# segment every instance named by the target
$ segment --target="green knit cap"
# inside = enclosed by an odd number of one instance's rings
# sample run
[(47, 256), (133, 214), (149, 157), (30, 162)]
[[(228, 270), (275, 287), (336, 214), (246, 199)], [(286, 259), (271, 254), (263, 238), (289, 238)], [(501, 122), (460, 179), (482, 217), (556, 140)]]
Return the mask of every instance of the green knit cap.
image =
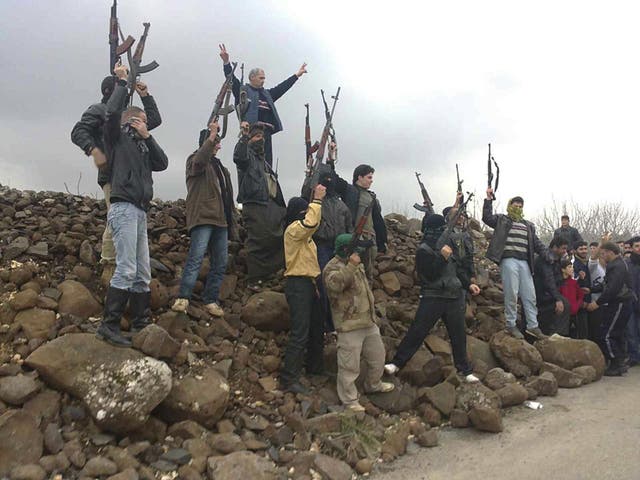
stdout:
[(346, 255), (344, 248), (350, 244), (352, 240), (352, 234), (345, 233), (337, 236), (335, 240), (335, 247), (334, 254), (345, 259)]

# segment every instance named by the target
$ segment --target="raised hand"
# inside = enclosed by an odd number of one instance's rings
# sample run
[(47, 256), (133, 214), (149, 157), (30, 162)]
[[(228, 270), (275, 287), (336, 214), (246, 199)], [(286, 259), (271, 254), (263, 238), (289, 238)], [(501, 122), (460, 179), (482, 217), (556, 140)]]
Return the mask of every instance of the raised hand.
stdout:
[(120, 81), (121, 80), (127, 80), (128, 74), (128, 69), (126, 65), (123, 65), (120, 61), (114, 68), (114, 73)]
[(314, 192), (314, 199), (317, 200), (321, 200), (325, 197), (326, 193), (326, 188), (323, 184), (319, 184), (315, 187)]
[(148, 88), (146, 84), (144, 82), (138, 81), (136, 84), (135, 89), (141, 98), (146, 96), (149, 95)]
[(488, 201), (489, 200), (493, 200), (493, 189), (492, 187), (488, 187), (486, 191)]
[(218, 121), (212, 121), (208, 126), (210, 133), (209, 139), (213, 142), (215, 140), (219, 130), (219, 126), (217, 122)]
[(229, 55), (224, 44), (219, 44), (220, 51), (219, 55), (225, 65), (230, 63), (229, 62)]
[(250, 127), (250, 124), (246, 121), (242, 121), (240, 125), (240, 128), (243, 136), (248, 136)]
[(296, 73), (296, 75), (299, 79), (303, 74), (307, 73), (306, 67), (307, 65), (308, 64), (304, 63), (302, 65)]

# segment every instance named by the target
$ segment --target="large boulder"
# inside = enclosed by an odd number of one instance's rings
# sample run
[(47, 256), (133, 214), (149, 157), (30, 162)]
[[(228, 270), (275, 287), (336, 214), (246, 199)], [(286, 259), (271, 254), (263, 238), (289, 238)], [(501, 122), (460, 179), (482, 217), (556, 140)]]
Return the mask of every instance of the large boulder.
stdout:
[(523, 386), (517, 383), (510, 383), (495, 391), (499, 395), (503, 408), (511, 406), (519, 405), (528, 399), (529, 394), (527, 389)]
[(58, 302), (58, 311), (62, 314), (72, 314), (82, 318), (86, 318), (98, 315), (102, 312), (102, 306), (93, 296), (89, 290), (80, 282), (73, 280), (67, 280), (58, 285), (58, 289), (63, 293)]
[(445, 381), (433, 387), (427, 388), (425, 389), (424, 394), (431, 404), (439, 410), (444, 415), (448, 416), (456, 405), (456, 388), (450, 383)]
[(40, 387), (36, 381), (30, 376), (20, 374), (16, 376), (9, 376), (0, 378), (0, 400), (1, 400), (12, 405), (21, 405), (37, 394), (40, 389)]
[(222, 456), (214, 457), (209, 457), (207, 464), (207, 470), (208, 478), (212, 480), (235, 480), (239, 479), (254, 480), (274, 480), (277, 478), (275, 465), (271, 461), (266, 458), (247, 451), (239, 451)]
[(212, 429), (222, 417), (227, 407), (230, 389), (226, 379), (216, 370), (208, 367), (199, 374), (192, 372), (180, 378), (174, 379), (173, 386), (169, 394), (160, 405), (157, 410), (158, 416), (169, 423), (173, 423), (188, 420), (192, 420)]
[(428, 380), (427, 372), (424, 371), (424, 367), (433, 356), (431, 353), (424, 348), (422, 348), (417, 351), (400, 371), (398, 375), (400, 379), (407, 381), (413, 385), (419, 387), (425, 385)]
[(515, 338), (504, 331), (501, 331), (492, 336), (490, 343), (491, 349), (501, 365), (508, 371), (512, 373), (517, 377), (528, 377), (538, 372), (542, 366), (543, 360), (537, 349), (525, 341)]
[(556, 378), (558, 386), (562, 388), (576, 388), (581, 386), (585, 383), (585, 379), (582, 375), (547, 362), (543, 363), (542, 372), (549, 372)]
[(478, 406), (472, 408), (469, 413), (469, 418), (474, 427), (480, 430), (495, 433), (500, 433), (503, 429), (500, 409)]
[(513, 374), (509, 372), (505, 372), (502, 368), (497, 367), (490, 370), (486, 375), (484, 379), (484, 384), (493, 390), (498, 390), (502, 388), (508, 384), (516, 382), (516, 378)]
[(56, 315), (54, 311), (38, 308), (30, 308), (19, 312), (15, 317), (14, 322), (20, 325), (27, 339), (31, 340), (36, 338), (47, 339), (51, 330), (54, 326), (56, 322)]
[(418, 393), (416, 388), (406, 383), (397, 382), (394, 390), (387, 393), (377, 393), (367, 394), (368, 398), (375, 406), (392, 414), (397, 414), (412, 409), (418, 397)]
[(480, 383), (462, 383), (456, 390), (456, 407), (468, 413), (473, 407), (484, 407), (496, 409), (501, 409), (501, 400), (497, 393)]
[(248, 325), (252, 326), (259, 330), (280, 331), (289, 329), (289, 308), (284, 294), (271, 291), (264, 291), (251, 296), (247, 302), (242, 308), (241, 313), (241, 320)]
[(41, 378), (55, 389), (64, 391), (83, 401), (97, 425), (104, 429), (117, 433), (125, 433), (140, 428), (147, 420), (151, 411), (170, 393), (172, 381), (172, 372), (165, 363), (144, 355), (136, 350), (112, 347), (91, 334), (67, 334), (43, 345), (33, 352), (26, 360), (26, 364), (39, 372)]
[(491, 350), (489, 343), (471, 336), (467, 336), (467, 348), (468, 356), (471, 360), (472, 363), (478, 360), (482, 360), (490, 370), (498, 366), (498, 363)]
[(6, 475), (15, 467), (28, 464), (37, 464), (43, 452), (43, 436), (39, 429), (35, 419), (32, 415), (22, 410), (9, 410), (0, 416), (0, 475)]
[(567, 370), (572, 370), (577, 367), (588, 365), (593, 367), (596, 371), (596, 380), (599, 380), (602, 376), (606, 367), (605, 360), (601, 350), (596, 343), (585, 339), (573, 339), (564, 337), (557, 335), (552, 335), (546, 339), (538, 341), (534, 344), (537, 349), (540, 353), (544, 361), (557, 365)]
[(534, 390), (538, 395), (545, 396), (553, 396), (557, 395), (558, 389), (558, 382), (555, 377), (551, 372), (544, 372), (537, 376), (531, 377), (524, 387), (529, 388)]
[(160, 359), (173, 359), (180, 349), (180, 343), (176, 340), (163, 328), (154, 324), (150, 324), (133, 337), (133, 347), (152, 357)]

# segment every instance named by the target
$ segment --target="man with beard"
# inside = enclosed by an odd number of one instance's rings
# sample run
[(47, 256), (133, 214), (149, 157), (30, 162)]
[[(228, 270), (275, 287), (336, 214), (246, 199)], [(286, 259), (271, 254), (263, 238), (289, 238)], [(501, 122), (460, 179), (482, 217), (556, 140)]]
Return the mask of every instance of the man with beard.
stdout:
[(248, 122), (241, 123), (242, 135), (235, 148), (234, 159), (238, 174), (238, 192), (237, 201), (242, 204), (242, 215), (247, 235), (246, 241), (248, 274), (247, 276), (248, 288), (254, 291), (259, 291), (263, 282), (271, 277), (284, 266), (284, 259), (282, 238), (284, 232), (283, 225), (286, 209), (282, 192), (276, 174), (264, 158), (264, 137), (263, 126), (258, 122), (250, 126)]
[[(236, 105), (240, 101), (241, 93), (246, 96), (247, 106), (242, 119), (251, 124), (261, 122), (264, 126), (264, 139), (265, 161), (272, 167), (272, 136), (284, 129), (274, 103), (289, 90), (303, 74), (308, 73), (304, 62), (297, 72), (276, 86), (269, 89), (264, 89), (265, 75), (264, 69), (254, 68), (249, 71), (249, 84), (241, 85), (239, 80), (234, 75), (232, 89)], [(223, 61), (225, 76), (233, 72), (230, 62), (229, 55), (224, 44), (220, 44), (220, 56)]]
[(294, 393), (307, 394), (308, 390), (299, 382), (303, 364), (308, 374), (323, 374), (323, 326), (321, 322), (316, 279), (320, 274), (316, 246), (312, 238), (320, 223), (322, 203), (327, 189), (319, 183), (314, 190), (312, 203), (300, 197), (290, 198), (286, 214), (286, 229), (284, 233), (284, 246), (286, 262), (285, 279), (285, 293), (290, 312), (290, 328), (283, 366), (280, 373), (281, 388)]
[(381, 206), (375, 194), (370, 190), (373, 180), (374, 168), (365, 164), (355, 167), (351, 185), (341, 178), (337, 176), (337, 190), (350, 212), (354, 228), (369, 206), (373, 203), (366, 220), (361, 241), (373, 244), (362, 253), (361, 258), (369, 281), (373, 280), (374, 261), (378, 253), (386, 253), (387, 231), (381, 212)]
[[(116, 76), (108, 76), (103, 79), (101, 86), (102, 98), (100, 102), (92, 105), (83, 113), (81, 118), (75, 125), (71, 133), (71, 139), (73, 143), (82, 149), (85, 155), (93, 157), (94, 163), (98, 170), (98, 183), (103, 190), (107, 211), (110, 207), (111, 181), (110, 167), (106, 159), (103, 138), (103, 127), (105, 122), (107, 111), (106, 105), (116, 85)], [(110, 228), (107, 224), (103, 233), (102, 240), (101, 261), (103, 265), (102, 284), (107, 287), (115, 269), (115, 249)], [(161, 118), (154, 98), (150, 95), (146, 84), (142, 82), (136, 82), (136, 90), (142, 102), (147, 119), (147, 127), (150, 132), (161, 124)]]
[(632, 249), (627, 263), (631, 272), (632, 289), (636, 297), (632, 303), (632, 312), (629, 320), (628, 329), (628, 346), (629, 366), (634, 366), (640, 364), (640, 236), (634, 236), (630, 241)]
[(508, 201), (507, 215), (493, 213), (492, 209), (493, 195), (493, 189), (488, 187), (483, 209), (483, 222), (495, 230), (485, 257), (500, 265), (501, 275), (504, 291), (505, 316), (507, 325), (507, 331), (516, 338), (525, 338), (516, 325), (518, 296), (521, 298), (526, 321), (527, 331), (532, 336), (540, 338), (545, 337), (538, 325), (538, 311), (536, 305), (536, 294), (532, 274), (534, 270), (534, 254), (546, 254), (546, 249), (535, 233), (535, 226), (523, 218), (523, 197), (514, 197)]
[[(592, 301), (591, 296), (591, 277), (589, 269), (589, 253), (587, 242), (580, 241), (574, 244), (574, 277), (578, 284), (584, 295), (583, 301), (588, 304)], [(580, 308), (576, 316), (575, 335), (577, 339), (586, 339), (590, 338), (588, 318), (589, 314), (584, 308)]]
[(460, 375), (468, 382), (479, 382), (478, 378), (474, 375), (467, 359), (465, 323), (464, 322), (466, 292), (469, 291), (474, 296), (480, 293), (479, 287), (470, 281), (470, 272), (458, 256), (446, 231), (444, 217), (434, 213), (426, 219), (423, 239), (416, 253), (416, 270), (421, 282), (420, 302), (413, 322), (401, 342), (391, 363), (385, 365), (385, 371), (389, 374), (394, 374), (407, 364), (420, 347), (438, 319), (442, 319), (445, 325), (451, 341), (455, 367)]
[(237, 238), (237, 228), (234, 216), (233, 190), (229, 172), (216, 156), (220, 146), (217, 123), (213, 122), (209, 125), (210, 134), (197, 151), (189, 156), (186, 163), (187, 196), (186, 201), (186, 223), (191, 239), (189, 252), (183, 271), (178, 297), (171, 309), (186, 313), (202, 264), (205, 253), (209, 253), (210, 267), (202, 294), (204, 309), (210, 314), (216, 317), (224, 316), (224, 312), (218, 302), (219, 291), (227, 267), (228, 247), (228, 240)]
[(602, 335), (600, 347), (609, 364), (603, 375), (610, 376), (621, 376), (626, 370), (624, 363), (626, 340), (626, 329), (632, 307), (632, 302), (636, 300), (633, 288), (630, 268), (622, 258), (620, 249), (615, 243), (605, 242), (600, 247), (606, 266), (606, 271), (604, 283), (604, 290), (598, 299), (589, 303), (586, 310), (591, 311), (602, 309)]
[(563, 237), (554, 237), (550, 243), (548, 252), (537, 256), (534, 266), (534, 281), (538, 312), (538, 322), (543, 333), (547, 335), (558, 334), (568, 337), (570, 325), (570, 306), (568, 300), (562, 296), (559, 288), (564, 282), (560, 261), (566, 254), (568, 246), (568, 240)]

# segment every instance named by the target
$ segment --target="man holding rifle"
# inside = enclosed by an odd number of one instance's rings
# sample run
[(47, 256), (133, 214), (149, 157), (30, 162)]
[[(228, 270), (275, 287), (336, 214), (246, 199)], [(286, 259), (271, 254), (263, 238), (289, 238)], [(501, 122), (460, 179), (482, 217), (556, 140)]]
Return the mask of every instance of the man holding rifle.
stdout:
[[(301, 76), (307, 72), (304, 62), (297, 72), (276, 86), (269, 89), (264, 89), (265, 75), (264, 69), (254, 68), (249, 71), (249, 83), (244, 85), (234, 76), (232, 91), (237, 105), (240, 101), (241, 95), (246, 96), (247, 105), (245, 112), (241, 112), (242, 120), (246, 120), (250, 124), (261, 122), (264, 126), (264, 143), (265, 159), (269, 166), (273, 166), (272, 141), (271, 136), (284, 129), (274, 103), (288, 91)], [(229, 75), (232, 71), (229, 55), (224, 44), (220, 44), (220, 56), (223, 62), (225, 75)]]

